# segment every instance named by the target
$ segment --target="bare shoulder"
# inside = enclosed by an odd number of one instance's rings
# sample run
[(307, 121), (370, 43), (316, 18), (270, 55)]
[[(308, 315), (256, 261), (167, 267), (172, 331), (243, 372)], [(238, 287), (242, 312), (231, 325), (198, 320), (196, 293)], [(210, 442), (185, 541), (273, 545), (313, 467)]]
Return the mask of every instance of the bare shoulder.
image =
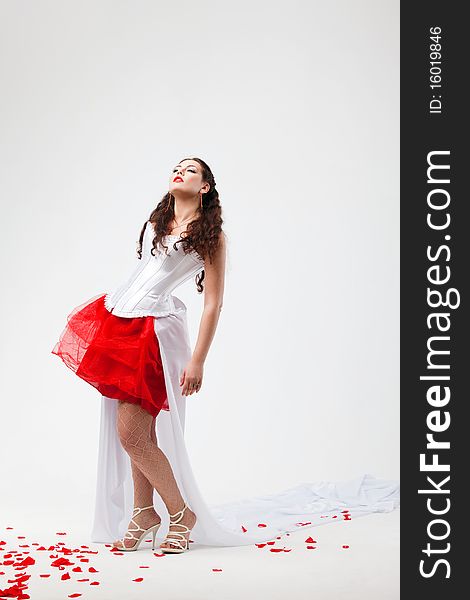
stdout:
[(219, 235), (219, 251), (225, 251), (226, 249), (226, 235), (224, 231), (221, 231)]
[(226, 252), (227, 246), (226, 235), (222, 230), (219, 235), (219, 241), (218, 246), (211, 262), (208, 255), (205, 260), (205, 268), (211, 270), (216, 270), (223, 269), (225, 264)]

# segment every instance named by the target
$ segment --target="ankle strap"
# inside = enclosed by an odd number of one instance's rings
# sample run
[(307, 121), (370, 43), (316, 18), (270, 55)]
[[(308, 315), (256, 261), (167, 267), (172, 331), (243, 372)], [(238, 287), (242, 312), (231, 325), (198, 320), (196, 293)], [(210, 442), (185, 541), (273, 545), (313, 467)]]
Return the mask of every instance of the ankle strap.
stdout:
[[(187, 507), (186, 503), (184, 503), (184, 507), (179, 511), (173, 515), (169, 515), (172, 521), (177, 523), (183, 518), (184, 512), (188, 507)], [(176, 515), (180, 515), (176, 521), (175, 522), (175, 518), (178, 516)]]
[(146, 509), (154, 508), (154, 505), (150, 505), (152, 506), (142, 507), (144, 508), (138, 507), (134, 507), (133, 512), (137, 510), (139, 512)]

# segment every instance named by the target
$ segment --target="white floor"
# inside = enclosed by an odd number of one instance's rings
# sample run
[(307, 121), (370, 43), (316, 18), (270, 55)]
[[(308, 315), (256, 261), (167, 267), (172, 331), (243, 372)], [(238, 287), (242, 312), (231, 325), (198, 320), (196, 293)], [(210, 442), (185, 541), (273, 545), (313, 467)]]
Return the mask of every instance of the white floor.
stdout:
[[(23, 515), (23, 530), (17, 516), (14, 523), (0, 522), (0, 541), (8, 542), (0, 547), (0, 589), (4, 590), (14, 584), (7, 581), (25, 574), (30, 575), (25, 592), (33, 599), (56, 600), (70, 597), (114, 599), (141, 598), (173, 600), (238, 600), (242, 597), (248, 600), (282, 600), (286, 598), (328, 600), (399, 600), (399, 508), (389, 513), (375, 513), (348, 521), (333, 522), (314, 528), (306, 527), (262, 548), (253, 546), (222, 548), (192, 546), (189, 552), (181, 555), (154, 556), (149, 544), (135, 552), (116, 556), (105, 545), (89, 543), (85, 523), (77, 527), (77, 519), (67, 527), (67, 518), (63, 516), (59, 529), (51, 531), (49, 525), (52, 521), (45, 515)], [(50, 564), (65, 553), (36, 550), (41, 545), (47, 548), (61, 542), (74, 553), (64, 557), (74, 564), (61, 570)], [(15, 557), (4, 558), (11, 550), (28, 551), (35, 560), (35, 564), (21, 568), (4, 564)], [(97, 554), (80, 554), (76, 551), (84, 544)], [(292, 551), (270, 552), (271, 548), (284, 548)], [(89, 562), (83, 562), (76, 556), (89, 557)], [(304, 541), (310, 537), (317, 542), (309, 544)], [(71, 579), (60, 580), (66, 572)], [(91, 566), (99, 572), (87, 572)], [(49, 578), (41, 578), (39, 574), (49, 574)], [(73, 572), (79, 565), (83, 572)], [(307, 549), (307, 545), (313, 545), (316, 549)], [(56, 535), (64, 530), (67, 535)], [(89, 585), (97, 580), (100, 585)], [(132, 581), (141, 577), (143, 582)], [(77, 532), (83, 527), (82, 536)], [(77, 582), (82, 578), (90, 581)]]

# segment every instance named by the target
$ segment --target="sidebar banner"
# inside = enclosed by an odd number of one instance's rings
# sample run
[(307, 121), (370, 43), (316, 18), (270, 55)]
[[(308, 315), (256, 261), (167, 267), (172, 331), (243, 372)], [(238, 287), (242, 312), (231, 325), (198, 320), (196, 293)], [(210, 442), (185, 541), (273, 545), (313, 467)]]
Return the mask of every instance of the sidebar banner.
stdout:
[(469, 26), (464, 14), (465, 3), (428, 1), (401, 3), (401, 404), (401, 598), (455, 599), (467, 596), (470, 577), (469, 546), (469, 503), (465, 495), (470, 479), (470, 438), (468, 411), (470, 396), (465, 379), (470, 372), (469, 329), (469, 295), (468, 291), (470, 248), (469, 192), (463, 186), (469, 171), (469, 154), (465, 143), (468, 139), (468, 101), (464, 88), (469, 69), (468, 56)]

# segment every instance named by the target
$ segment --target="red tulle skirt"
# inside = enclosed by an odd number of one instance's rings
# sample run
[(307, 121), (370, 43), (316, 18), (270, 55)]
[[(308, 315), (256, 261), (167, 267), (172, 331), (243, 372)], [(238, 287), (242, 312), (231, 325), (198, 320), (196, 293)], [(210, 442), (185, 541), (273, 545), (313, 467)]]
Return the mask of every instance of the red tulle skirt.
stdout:
[(103, 395), (107, 397), (139, 404), (154, 417), (162, 410), (169, 410), (162, 363), (158, 339), (155, 332), (153, 316), (126, 318), (114, 315), (104, 306), (104, 294), (97, 298), (89, 300), (73, 310), (67, 318), (67, 324), (52, 352), (60, 357), (65, 364), (78, 376), (93, 386)]

